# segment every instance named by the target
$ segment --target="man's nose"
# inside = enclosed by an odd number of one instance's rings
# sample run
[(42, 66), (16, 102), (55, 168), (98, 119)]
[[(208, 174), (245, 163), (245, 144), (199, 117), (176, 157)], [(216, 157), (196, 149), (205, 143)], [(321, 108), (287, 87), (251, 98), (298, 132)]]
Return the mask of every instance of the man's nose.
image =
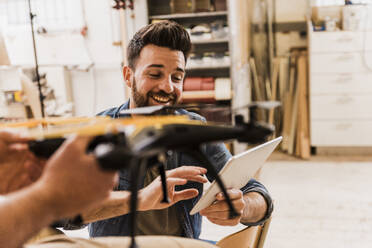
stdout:
[(162, 81), (160, 85), (159, 84), (159, 89), (167, 93), (172, 93), (174, 90), (173, 81), (172, 83), (171, 77), (168, 78)]

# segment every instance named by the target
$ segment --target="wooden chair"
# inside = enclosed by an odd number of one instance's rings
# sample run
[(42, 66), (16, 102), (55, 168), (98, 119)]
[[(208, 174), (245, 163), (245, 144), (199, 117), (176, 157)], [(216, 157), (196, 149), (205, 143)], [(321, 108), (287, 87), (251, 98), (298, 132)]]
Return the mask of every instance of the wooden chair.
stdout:
[(271, 217), (261, 226), (256, 226), (248, 227), (244, 229), (230, 235), (218, 241), (216, 245), (221, 248), (263, 248), (265, 239), (271, 222)]
[[(263, 248), (265, 240), (271, 220), (270, 218), (261, 226), (256, 226), (248, 227), (242, 230), (232, 234), (220, 240), (215, 246), (202, 241), (168, 236), (138, 236), (137, 239), (142, 248), (168, 247), (201, 248), (218, 248)], [(103, 238), (89, 239), (71, 238), (64, 235), (55, 235), (61, 233), (53, 231), (53, 229), (45, 229), (38, 235), (28, 242), (24, 247), (27, 248), (42, 248), (46, 247), (51, 248), (51, 247), (56, 248), (68, 247), (72, 248), (77, 247), (87, 247), (85, 248), (94, 247), (129, 247), (130, 242), (130, 238), (126, 237), (117, 238)], [(48, 236), (53, 235), (55, 236), (48, 237)]]

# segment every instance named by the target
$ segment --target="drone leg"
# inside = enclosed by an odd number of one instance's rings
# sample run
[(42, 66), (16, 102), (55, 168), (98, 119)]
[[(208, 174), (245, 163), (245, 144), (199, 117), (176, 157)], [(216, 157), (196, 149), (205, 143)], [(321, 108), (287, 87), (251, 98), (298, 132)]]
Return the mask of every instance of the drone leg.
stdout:
[(235, 209), (229, 196), (227, 193), (226, 188), (223, 183), (216, 170), (209, 160), (204, 154), (200, 148), (199, 149), (195, 148), (197, 149), (193, 149), (187, 150), (190, 155), (191, 155), (198, 160), (205, 164), (206, 168), (211, 175), (216, 181), (222, 191), (224, 195), (230, 210), (229, 214), (229, 218), (232, 219), (240, 215)]
[(165, 169), (167, 166), (167, 158), (169, 157), (168, 153), (164, 154), (160, 154), (157, 158), (158, 162), (157, 167), (158, 165), (158, 171), (160, 175), (162, 184), (163, 198), (161, 202), (165, 203), (169, 203), (170, 202), (169, 200), (167, 188), (166, 174)]
[(161, 202), (165, 203), (169, 203), (170, 202), (168, 197), (167, 184), (166, 178), (165, 167), (164, 163), (159, 163), (158, 168), (158, 169), (161, 179), (162, 184), (163, 198)]
[(138, 179), (143, 176), (144, 172), (144, 169), (146, 165), (147, 161), (146, 159), (133, 159), (131, 163), (130, 169), (131, 177), (131, 182), (130, 189), (131, 193), (130, 210), (130, 231), (131, 243), (130, 248), (138, 248), (135, 239), (137, 228), (136, 223), (136, 215), (138, 196)]

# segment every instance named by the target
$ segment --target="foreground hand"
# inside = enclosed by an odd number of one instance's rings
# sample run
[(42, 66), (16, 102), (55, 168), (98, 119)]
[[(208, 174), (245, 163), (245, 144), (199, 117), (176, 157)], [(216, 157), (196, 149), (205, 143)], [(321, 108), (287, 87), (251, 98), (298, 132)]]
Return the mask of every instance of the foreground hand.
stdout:
[(0, 131), (0, 194), (6, 194), (17, 190), (29, 185), (40, 177), (45, 163), (44, 161), (35, 157), (28, 149), (27, 143), (28, 139), (19, 135), (18, 134), (6, 131)]
[(216, 195), (216, 202), (199, 212), (201, 215), (207, 217), (209, 221), (215, 224), (225, 226), (234, 226), (240, 223), (244, 209), (246, 205), (244, 200), (242, 191), (238, 189), (230, 189), (226, 191), (232, 201), (235, 210), (241, 215), (233, 219), (229, 219), (229, 208), (227, 202), (224, 197), (222, 192)]
[(201, 175), (207, 172), (205, 168), (193, 166), (183, 166), (166, 172), (167, 178), (167, 189), (168, 193), (169, 203), (165, 203), (161, 202), (163, 199), (163, 194), (160, 176), (156, 178), (153, 182), (139, 192), (139, 210), (142, 211), (167, 208), (180, 201), (190, 199), (196, 197), (199, 193), (197, 189), (187, 189), (179, 191), (175, 191), (175, 185), (183, 185), (187, 183), (187, 181), (192, 181), (202, 183), (206, 183), (207, 179)]
[(87, 146), (90, 139), (85, 137), (76, 137), (67, 140), (54, 154), (48, 161), (43, 174), (40, 180), (39, 185), (41, 189), (41, 194), (46, 203), (54, 206), (55, 214), (58, 217), (71, 217), (86, 210), (97, 206), (109, 196), (117, 181), (117, 173), (109, 171), (104, 171), (99, 167), (95, 157), (86, 153)]

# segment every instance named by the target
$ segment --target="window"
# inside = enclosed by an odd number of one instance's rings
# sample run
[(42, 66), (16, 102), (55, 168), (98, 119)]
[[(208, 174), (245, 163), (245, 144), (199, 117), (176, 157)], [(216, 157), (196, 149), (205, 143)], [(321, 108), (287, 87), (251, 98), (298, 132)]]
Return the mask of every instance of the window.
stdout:
[[(32, 12), (36, 15), (34, 22), (36, 27), (45, 27), (48, 31), (53, 30), (63, 30), (80, 29), (84, 24), (82, 1), (80, 0), (31, 0)], [(0, 0), (0, 25), (4, 28), (15, 28), (29, 25), (30, 21), (29, 15), (28, 0)]]

